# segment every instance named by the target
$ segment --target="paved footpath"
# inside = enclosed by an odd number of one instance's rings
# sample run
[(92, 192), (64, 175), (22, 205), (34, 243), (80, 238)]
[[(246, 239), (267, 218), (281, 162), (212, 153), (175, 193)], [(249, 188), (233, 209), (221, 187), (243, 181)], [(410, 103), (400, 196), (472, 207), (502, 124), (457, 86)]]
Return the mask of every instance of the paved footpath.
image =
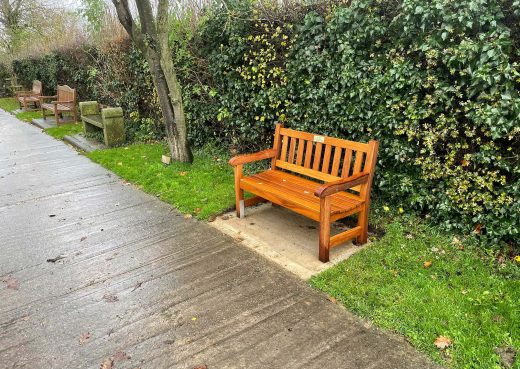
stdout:
[(99, 368), (107, 358), (114, 369), (149, 369), (192, 368), (205, 365), (210, 369), (233, 368), (349, 368), (356, 369), (373, 368), (420, 369), (437, 367), (402, 340), (377, 330), (326, 299), (323, 294), (220, 233), (202, 222), (186, 219), (168, 205), (140, 191), (60, 142), (0, 110), (0, 368), (60, 369)]

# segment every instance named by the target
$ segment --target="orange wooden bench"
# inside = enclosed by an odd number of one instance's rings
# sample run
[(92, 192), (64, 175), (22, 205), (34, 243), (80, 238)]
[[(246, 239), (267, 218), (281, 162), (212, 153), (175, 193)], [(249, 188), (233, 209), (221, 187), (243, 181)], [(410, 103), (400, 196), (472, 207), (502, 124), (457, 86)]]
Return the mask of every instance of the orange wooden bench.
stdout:
[[(76, 90), (71, 88), (66, 85), (57, 85), (57, 94), (53, 96), (40, 96), (40, 106), (44, 121), (46, 118), (46, 110), (52, 111), (55, 117), (56, 123), (59, 126), (59, 116), (65, 113), (72, 114), (74, 118), (74, 122), (77, 122), (76, 95)], [(48, 102), (44, 102), (53, 99), (55, 101)]]
[[(268, 201), (283, 206), (320, 223), (319, 248), (319, 260), (323, 262), (329, 261), (329, 249), (355, 238), (358, 245), (366, 243), (368, 234), (368, 216), (371, 186), (377, 158), (378, 142), (372, 139), (368, 144), (335, 138), (284, 128), (280, 123), (276, 127), (273, 148), (256, 153), (236, 156), (229, 160), (229, 164), (234, 167), (235, 181), (236, 209), (238, 217), (243, 218), (245, 207), (261, 202)], [(330, 237), (330, 223), (354, 214), (358, 214), (358, 226), (339, 234)], [(271, 159), (271, 169), (249, 176), (243, 176), (243, 164), (265, 159)], [(257, 195), (249, 199), (244, 199), (244, 191)]]
[(29, 109), (29, 105), (33, 105), (34, 109), (38, 109), (40, 102), (40, 97), (42, 94), (42, 84), (39, 80), (34, 80), (33, 82), (32, 91), (17, 91), (16, 96), (19, 103), (21, 109), (23, 108), (27, 110)]

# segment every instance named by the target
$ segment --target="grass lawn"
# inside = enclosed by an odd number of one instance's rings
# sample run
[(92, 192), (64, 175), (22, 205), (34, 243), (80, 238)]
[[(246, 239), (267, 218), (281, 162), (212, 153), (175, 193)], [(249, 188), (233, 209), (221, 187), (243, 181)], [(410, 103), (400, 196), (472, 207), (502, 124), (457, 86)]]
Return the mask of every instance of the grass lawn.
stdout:
[(9, 112), (13, 111), (19, 108), (19, 105), (15, 98), (0, 98), (0, 109), (2, 109)]
[[(450, 368), (503, 368), (498, 352), (517, 351), (520, 357), (520, 263), (510, 260), (499, 263), (496, 258), (478, 254), (476, 250), (462, 244), (455, 238), (412, 217), (397, 216), (392, 220), (378, 221), (387, 224), (386, 233), (382, 238), (349, 259), (311, 279), (311, 284), (334, 297), (355, 313), (372, 321), (378, 326), (404, 335), (412, 345)], [(453, 345), (442, 351), (433, 344), (438, 336), (447, 336)], [(520, 368), (519, 358), (511, 368)]]
[(57, 127), (48, 128), (44, 130), (46, 133), (55, 138), (58, 139), (62, 140), (64, 136), (70, 135), (74, 135), (83, 131), (83, 127), (82, 124), (78, 123), (71, 123), (67, 124), (64, 124)]
[(87, 154), (88, 157), (114, 172), (123, 178), (137, 185), (146, 192), (156, 195), (162, 200), (173, 205), (182, 212), (204, 219), (228, 209), (234, 202), (234, 183), (232, 170), (225, 160), (218, 158), (207, 151), (199, 151), (194, 153), (194, 161), (192, 165), (174, 162), (168, 167), (161, 163), (161, 156), (165, 151), (163, 144), (138, 144), (129, 146), (97, 151)]
[(29, 111), (27, 112), (21, 112), (17, 114), (16, 115), (17, 118), (21, 120), (26, 122), (30, 122), (34, 119), (41, 118), (42, 116), (41, 112), (39, 111)]

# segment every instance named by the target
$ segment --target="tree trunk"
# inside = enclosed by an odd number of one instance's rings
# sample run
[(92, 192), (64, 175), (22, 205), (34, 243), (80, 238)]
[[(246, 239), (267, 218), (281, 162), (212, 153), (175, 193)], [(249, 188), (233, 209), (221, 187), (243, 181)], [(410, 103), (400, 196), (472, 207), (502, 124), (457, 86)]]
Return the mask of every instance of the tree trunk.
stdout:
[(172, 159), (183, 162), (192, 162), (193, 158), (188, 142), (187, 131), (180, 84), (177, 79), (172, 58), (172, 50), (168, 42), (169, 18), (168, 0), (158, 0), (157, 21), (153, 15), (152, 8), (149, 0), (135, 0), (140, 19), (141, 27), (137, 27), (133, 19), (127, 0), (112, 0), (116, 8), (119, 20), (140, 50), (145, 54), (159, 99), (160, 106), (163, 115), (166, 133)]

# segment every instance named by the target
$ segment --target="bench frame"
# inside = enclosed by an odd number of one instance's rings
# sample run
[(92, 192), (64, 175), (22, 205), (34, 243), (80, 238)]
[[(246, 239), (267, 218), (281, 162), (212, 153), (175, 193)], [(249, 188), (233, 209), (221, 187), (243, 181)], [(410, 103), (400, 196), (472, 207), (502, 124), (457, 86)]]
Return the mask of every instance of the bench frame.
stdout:
[[(268, 201), (288, 208), (320, 223), (319, 244), (319, 261), (328, 262), (330, 249), (352, 239), (359, 245), (366, 244), (368, 236), (368, 217), (370, 202), (370, 192), (377, 159), (378, 142), (374, 140), (364, 143), (323, 136), (284, 128), (282, 124), (276, 124), (273, 148), (255, 153), (236, 156), (228, 161), (234, 170), (235, 182), (236, 212), (239, 219), (244, 217), (245, 207)], [(289, 205), (280, 196), (272, 196), (267, 192), (249, 188), (243, 180), (243, 164), (267, 159), (271, 160), (270, 170), (309, 178), (319, 186), (313, 195), (319, 199), (319, 213), (313, 212), (298, 206), (295, 198)], [(344, 212), (331, 214), (332, 195), (339, 192), (355, 201), (360, 205), (348, 209)], [(334, 236), (330, 237), (330, 226), (332, 222), (358, 213), (357, 226)], [(255, 193), (257, 196), (244, 200), (244, 190)]]
[[(101, 104), (96, 101), (84, 101), (79, 103), (80, 110), (84, 133), (94, 132), (97, 130), (102, 130), (105, 145), (112, 146), (123, 144), (126, 140), (124, 124), (124, 115), (121, 107), (111, 107)], [(98, 120), (94, 118), (100, 118)]]
[[(77, 120), (76, 98), (77, 100), (76, 90), (66, 85), (57, 85), (57, 94), (53, 96), (40, 96), (40, 106), (44, 121), (48, 115), (45, 114), (46, 110), (52, 111), (54, 115), (57, 126), (58, 125), (64, 122), (60, 122), (60, 115), (63, 115), (63, 113), (71, 113), (76, 123), (78, 119)], [(54, 100), (49, 103), (45, 100)]]
[(30, 110), (35, 110), (39, 109), (40, 101), (40, 97), (42, 94), (42, 85), (41, 81), (33, 80), (32, 90), (28, 91), (16, 91), (16, 97), (18, 101), (20, 108), (29, 111), (29, 104), (33, 104), (35, 108)]

